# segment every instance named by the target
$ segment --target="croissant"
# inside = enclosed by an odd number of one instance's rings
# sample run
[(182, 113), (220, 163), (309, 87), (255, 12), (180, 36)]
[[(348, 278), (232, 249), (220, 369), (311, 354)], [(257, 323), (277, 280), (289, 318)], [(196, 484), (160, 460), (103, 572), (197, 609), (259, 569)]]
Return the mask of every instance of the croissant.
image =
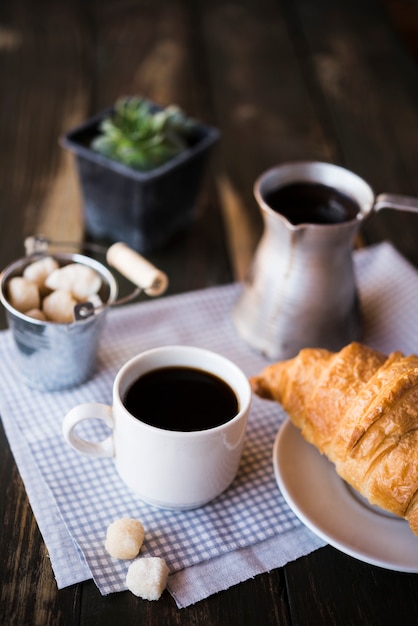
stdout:
[(307, 441), (312, 444), (334, 464), (338, 474), (371, 503), (407, 520), (413, 533), (418, 535), (418, 355), (405, 356), (399, 351), (388, 356), (367, 346), (354, 342), (335, 353), (323, 349), (305, 348), (295, 358), (268, 366), (258, 375), (249, 380), (255, 395), (279, 402)]

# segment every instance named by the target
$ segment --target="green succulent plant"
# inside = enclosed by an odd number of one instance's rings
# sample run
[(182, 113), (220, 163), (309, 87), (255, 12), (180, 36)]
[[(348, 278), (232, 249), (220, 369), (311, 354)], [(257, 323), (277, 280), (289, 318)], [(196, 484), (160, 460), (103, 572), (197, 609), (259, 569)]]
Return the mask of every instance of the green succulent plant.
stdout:
[(91, 145), (93, 149), (109, 158), (120, 162), (133, 168), (146, 171), (162, 165), (188, 147), (195, 136), (197, 123), (192, 119), (187, 117), (179, 107), (173, 105), (157, 111), (150, 102), (140, 97), (120, 98), (115, 104), (113, 112), (107, 118), (103, 119), (100, 125), (100, 135), (95, 138)]

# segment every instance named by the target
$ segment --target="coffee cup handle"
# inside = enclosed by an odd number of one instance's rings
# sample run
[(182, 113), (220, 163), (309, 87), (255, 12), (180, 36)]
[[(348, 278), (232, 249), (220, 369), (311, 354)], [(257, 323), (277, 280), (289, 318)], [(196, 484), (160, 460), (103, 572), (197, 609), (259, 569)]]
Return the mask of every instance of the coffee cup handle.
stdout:
[(64, 418), (62, 428), (64, 437), (68, 444), (81, 453), (93, 457), (110, 457), (114, 456), (113, 436), (110, 435), (102, 441), (96, 442), (87, 441), (78, 436), (75, 432), (76, 425), (89, 419), (97, 419), (101, 420), (108, 426), (113, 429), (114, 423), (112, 407), (108, 405), (99, 403), (85, 403), (75, 407), (67, 413)]

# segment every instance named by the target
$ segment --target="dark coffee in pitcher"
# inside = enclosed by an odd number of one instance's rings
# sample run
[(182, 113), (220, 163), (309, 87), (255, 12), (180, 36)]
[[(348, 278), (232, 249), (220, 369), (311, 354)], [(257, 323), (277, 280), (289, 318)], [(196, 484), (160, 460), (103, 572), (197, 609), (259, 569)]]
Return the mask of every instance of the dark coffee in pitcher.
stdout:
[(338, 224), (355, 219), (360, 210), (359, 205), (349, 196), (334, 188), (319, 183), (295, 182), (265, 193), (264, 200), (271, 209), (285, 217), (294, 225), (303, 224)]

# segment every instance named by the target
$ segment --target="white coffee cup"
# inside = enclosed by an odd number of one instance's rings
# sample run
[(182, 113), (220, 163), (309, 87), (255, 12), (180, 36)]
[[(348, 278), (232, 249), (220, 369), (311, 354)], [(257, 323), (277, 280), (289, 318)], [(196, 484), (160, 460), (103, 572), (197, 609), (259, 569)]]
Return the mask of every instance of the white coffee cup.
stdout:
[[(172, 509), (189, 509), (201, 506), (215, 498), (229, 486), (236, 475), (242, 452), (251, 399), (251, 389), (247, 378), (239, 367), (223, 356), (207, 350), (188, 346), (168, 346), (149, 350), (131, 359), (119, 371), (113, 384), (113, 406), (97, 403), (87, 403), (76, 406), (65, 417), (63, 423), (63, 433), (66, 440), (76, 451), (95, 457), (114, 457), (116, 468), (123, 481), (144, 501), (158, 507)], [(126, 393), (134, 381), (150, 371), (171, 366), (194, 368), (213, 374), (228, 384), (235, 394), (238, 402), (238, 411), (236, 415), (221, 425), (203, 430), (188, 431), (170, 430), (150, 425), (133, 416), (122, 403)], [(75, 431), (76, 424), (89, 419), (101, 419), (112, 429), (111, 436), (100, 442), (93, 442), (82, 439)], [(199, 419), (198, 406), (195, 419)]]

